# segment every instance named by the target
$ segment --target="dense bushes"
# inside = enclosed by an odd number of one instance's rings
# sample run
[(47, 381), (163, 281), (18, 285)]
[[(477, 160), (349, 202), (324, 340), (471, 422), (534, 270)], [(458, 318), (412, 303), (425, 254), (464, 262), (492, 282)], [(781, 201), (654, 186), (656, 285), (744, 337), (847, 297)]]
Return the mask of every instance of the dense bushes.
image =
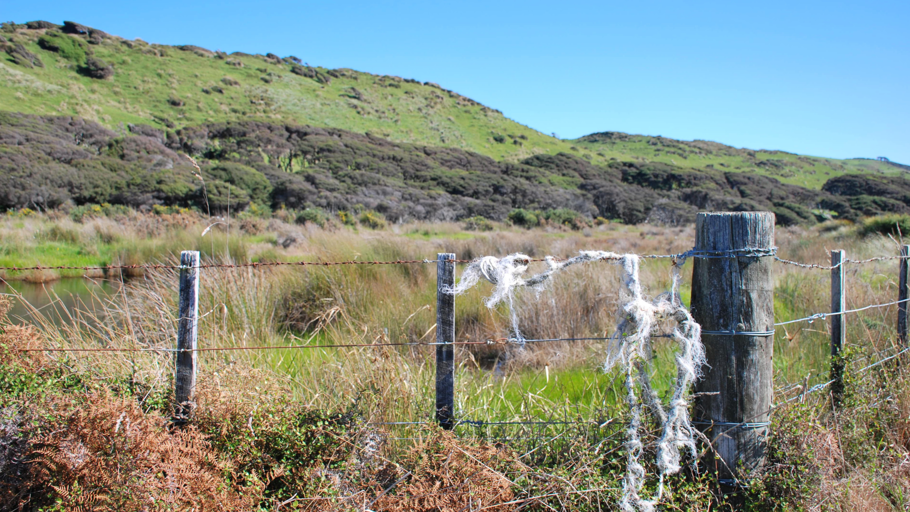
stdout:
[[(685, 170), (664, 164), (620, 162), (601, 167), (566, 153), (533, 156), (517, 163), (497, 162), (485, 156), (452, 148), (427, 147), (393, 142), (373, 136), (332, 129), (250, 122), (196, 126), (165, 133), (149, 126), (131, 125), (130, 134), (122, 137), (96, 124), (68, 117), (43, 117), (0, 113), (0, 208), (51, 208), (66, 203), (113, 203), (148, 209), (157, 204), (204, 207), (216, 212), (237, 211), (252, 202), (266, 208), (357, 212), (372, 211), (361, 223), (366, 226), (410, 220), (452, 221), (477, 217), (529, 227), (545, 224), (581, 229), (597, 216), (633, 224), (644, 222), (676, 225), (693, 221), (696, 210), (774, 210), (781, 225), (816, 223), (815, 211), (825, 210), (847, 220), (883, 213), (910, 213), (910, 187), (897, 178), (840, 177), (830, 180), (824, 192), (783, 184), (769, 177), (710, 170)], [(202, 165), (202, 176), (211, 188), (205, 194), (192, 166), (178, 152), (195, 156)], [(95, 69), (107, 69), (104, 63), (87, 58)]]
[(14, 44), (2, 43), (0, 45), (0, 49), (4, 49), (14, 63), (27, 68), (38, 67), (42, 68), (45, 66), (38, 56), (30, 52), (21, 44)]
[(298, 213), (296, 220), (296, 224), (305, 224), (307, 223), (314, 224), (320, 227), (326, 227), (329, 221), (329, 217), (323, 210), (316, 208), (308, 208)]
[(106, 79), (112, 77), (114, 74), (114, 67), (103, 60), (92, 57), (87, 57), (85, 65), (81, 68), (81, 72), (85, 75), (97, 79)]
[(267, 178), (260, 172), (250, 167), (241, 164), (229, 162), (222, 162), (204, 168), (204, 172), (209, 178), (222, 181), (233, 185), (247, 192), (250, 200), (259, 204), (268, 204), (273, 187)]
[(530, 228), (538, 226), (540, 221), (535, 213), (521, 208), (512, 210), (508, 215), (507, 220), (513, 225), (526, 228)]
[(864, 235), (877, 234), (888, 235), (900, 238), (910, 236), (910, 215), (902, 214), (890, 214), (866, 219), (860, 226), (860, 232)]

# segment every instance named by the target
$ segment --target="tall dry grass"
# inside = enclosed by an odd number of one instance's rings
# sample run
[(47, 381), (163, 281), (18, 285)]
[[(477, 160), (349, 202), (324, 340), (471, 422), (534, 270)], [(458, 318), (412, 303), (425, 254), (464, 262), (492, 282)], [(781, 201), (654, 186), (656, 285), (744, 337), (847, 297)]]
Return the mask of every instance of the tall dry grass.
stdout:
[[(432, 341), (435, 337), (435, 264), (414, 264), (387, 266), (302, 267), (262, 269), (207, 269), (201, 273), (199, 347), (305, 346), (309, 348), (201, 353), (199, 410), (205, 410), (207, 396), (221, 396), (228, 388), (252, 400), (263, 393), (282, 393), (287, 400), (320, 410), (343, 411), (355, 406), (366, 422), (430, 421), (434, 405), (434, 348), (428, 346), (337, 349), (325, 345)], [(572, 441), (556, 451), (540, 450), (541, 460), (589, 460), (582, 454), (614, 434), (623, 421), (618, 403), (622, 385), (613, 374), (600, 372), (604, 346), (597, 342), (536, 343), (520, 350), (492, 346), (456, 348), (456, 408), (460, 418), (475, 420), (592, 420), (607, 426), (567, 433), (566, 428), (460, 426), (457, 432), (464, 437), (505, 437), (526, 444), (527, 451), (559, 434)], [(454, 252), (460, 259), (523, 252), (531, 256), (570, 256), (583, 249), (662, 254), (683, 252), (694, 244), (692, 228), (670, 229), (609, 225), (591, 233), (514, 230), (464, 235), (457, 225), (394, 226), (384, 232), (331, 231), (274, 223), (276, 243), (262, 242), (253, 251), (277, 258), (319, 261), (433, 259), (438, 252)], [(93, 308), (57, 311), (66, 321), (46, 321), (39, 327), (52, 345), (72, 347), (172, 348), (176, 337), (177, 275), (161, 269), (131, 281), (114, 296), (97, 299)], [(903, 462), (898, 458), (888, 464), (861, 454), (861, 443), (845, 444), (843, 424), (824, 411), (824, 394), (795, 401), (797, 416), (778, 415), (810, 433), (781, 430), (779, 446), (791, 453), (812, 454), (795, 466), (812, 472), (816, 488), (833, 489), (832, 503), (871, 503), (887, 480), (903, 490)], [(526, 290), (519, 297), (519, 320), (523, 333), (530, 338), (598, 337), (613, 332), (622, 299), (619, 270), (606, 262), (563, 272), (538, 296)], [(829, 334), (826, 320), (780, 327), (775, 338), (776, 402), (791, 398), (829, 377)], [(884, 237), (857, 237), (852, 230), (778, 230), (777, 241), (782, 258), (827, 264), (831, 249), (844, 249), (852, 259), (897, 255), (899, 243)], [(775, 265), (775, 315), (778, 322), (830, 310), (830, 279), (828, 271)], [(68, 355), (67, 363), (102, 376), (127, 375), (153, 394), (170, 388), (173, 370), (171, 354), (157, 352)], [(895, 333), (896, 307), (892, 306), (847, 316), (849, 368), (856, 369), (899, 348)], [(892, 301), (897, 299), (897, 261), (847, 266), (847, 308)], [(503, 309), (487, 310), (481, 301), (490, 288), (480, 287), (456, 299), (457, 340), (495, 339), (509, 336), (508, 313)], [(641, 267), (644, 289), (652, 296), (667, 290), (671, 277), (667, 260), (646, 260)], [(673, 347), (658, 340), (655, 383), (666, 390), (672, 382)], [(897, 417), (910, 401), (900, 378), (877, 382)], [(417, 425), (391, 425), (382, 427), (388, 438), (427, 438)], [(853, 414), (858, 431), (866, 432), (872, 410), (858, 396)], [(210, 251), (206, 261), (234, 262), (242, 252)], [(821, 452), (842, 466), (831, 473), (829, 464), (809, 464)], [(403, 453), (403, 444), (385, 443), (388, 457)], [(223, 232), (227, 247), (231, 237), (243, 242), (242, 232)], [(889, 441), (888, 445), (905, 446), (906, 436), (901, 434)], [(279, 237), (296, 237), (286, 249), (276, 244)], [(871, 393), (875, 388), (857, 384), (857, 393)], [(687, 302), (691, 289), (684, 283), (681, 293)], [(252, 379), (243, 368), (252, 368), (261, 375)], [(691, 266), (685, 267), (683, 277), (687, 283)], [(846, 476), (852, 467), (861, 477)]]

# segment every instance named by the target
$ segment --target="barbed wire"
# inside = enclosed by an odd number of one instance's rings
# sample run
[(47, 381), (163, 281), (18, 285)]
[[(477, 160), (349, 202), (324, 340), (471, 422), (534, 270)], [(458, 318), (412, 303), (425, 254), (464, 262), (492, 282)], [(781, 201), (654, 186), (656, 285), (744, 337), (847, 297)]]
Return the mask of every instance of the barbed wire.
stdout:
[(825, 319), (831, 316), (838, 316), (850, 313), (854, 313), (876, 308), (886, 307), (888, 306), (895, 305), (910, 301), (910, 298), (887, 303), (870, 305), (856, 309), (841, 311), (843, 312), (818, 313), (802, 318), (776, 323), (773, 326), (781, 326), (806, 321), (810, 323), (819, 319)]
[(901, 256), (889, 256), (875, 257), (863, 260), (845, 259), (840, 263), (836, 265), (829, 265), (805, 263), (784, 259), (775, 255), (774, 257), (776, 261), (785, 264), (805, 268), (813, 268), (823, 270), (832, 270), (846, 264), (856, 264), (860, 265), (875, 262), (904, 259), (907, 257)]
[[(409, 346), (440, 346), (481, 345), (494, 346), (511, 345), (520, 346), (524, 343), (533, 343), (575, 341), (613, 341), (617, 337), (581, 337), (576, 338), (519, 339), (515, 338), (499, 338), (480, 341), (428, 342), (392, 342), (349, 344), (294, 345), (262, 346), (213, 347), (190, 349), (142, 347), (125, 348), (109, 347), (65, 348), (37, 348), (15, 349), (19, 352), (141, 352), (164, 353), (210, 352), (225, 351), (266, 350), (301, 349), (348, 348), (375, 348)], [(673, 338), (668, 334), (660, 334), (651, 336), (655, 338)]]
[[(69, 265), (49, 266), (38, 265), (22, 267), (14, 266), (0, 266), (0, 271), (18, 272), (29, 271), (79, 270), (86, 271), (147, 270), (221, 269), (264, 268), (287, 266), (335, 266), (358, 265), (393, 265), (432, 264), (440, 261), (461, 264), (470, 263), (474, 260), (460, 259), (416, 259), (412, 260), (364, 261), (359, 260), (337, 261), (287, 261), (236, 263), (214, 263), (191, 266), (168, 264), (142, 264), (122, 265), (76, 266)], [(778, 247), (764, 248), (747, 247), (747, 248), (723, 250), (698, 250), (694, 248), (684, 252), (672, 254), (656, 254), (640, 255), (640, 259), (669, 259), (683, 263), (689, 258), (700, 258), (704, 259), (744, 257), (773, 257), (778, 262), (799, 267), (831, 270), (840, 265), (832, 266), (798, 262), (777, 257)], [(842, 263), (861, 264), (882, 261), (903, 259), (903, 256), (884, 256), (860, 260), (845, 259)], [(529, 258), (528, 262), (562, 261), (567, 258)], [(618, 258), (603, 258), (603, 260), (618, 260)]]

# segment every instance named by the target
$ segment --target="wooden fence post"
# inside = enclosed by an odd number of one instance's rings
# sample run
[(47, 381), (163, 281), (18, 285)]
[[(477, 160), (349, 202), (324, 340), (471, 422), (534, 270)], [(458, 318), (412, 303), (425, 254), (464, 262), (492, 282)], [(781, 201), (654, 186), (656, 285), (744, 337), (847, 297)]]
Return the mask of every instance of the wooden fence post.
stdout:
[(831, 255), (831, 311), (831, 368), (832, 394), (834, 405), (839, 405), (843, 396), (844, 386), (843, 379), (844, 365), (840, 355), (846, 341), (845, 322), (845, 281), (844, 262), (846, 253), (842, 250), (832, 250)]
[(455, 254), (449, 253), (438, 253), (437, 258), (437, 297), (436, 356), (436, 418), (441, 427), (450, 431), (454, 426), (454, 356), (453, 345), (455, 338), (455, 324), (454, 295), (450, 292), (454, 286)]
[(175, 385), (175, 401), (174, 422), (181, 423), (188, 421), (192, 414), (194, 406), (193, 402), (197, 370), (197, 351), (198, 303), (199, 269), (200, 253), (196, 251), (185, 251), (181, 253), (179, 285), (179, 313), (177, 331), (177, 343)]
[[(906, 301), (910, 296), (910, 283), (908, 283), (908, 274), (910, 274), (910, 245), (901, 245), (901, 254), (899, 276), (899, 301)], [(898, 336), (902, 347), (908, 346), (908, 309), (910, 309), (910, 303), (906, 302), (902, 302), (898, 304)]]
[(775, 217), (771, 212), (725, 213), (701, 213), (697, 215), (691, 310), (695, 320), (701, 325), (707, 360), (704, 377), (696, 385), (695, 422), (712, 441), (714, 453), (710, 455), (709, 466), (716, 471), (720, 484), (733, 485), (760, 469), (765, 461), (771, 404), (773, 371), (772, 364), (774, 320), (772, 273)]

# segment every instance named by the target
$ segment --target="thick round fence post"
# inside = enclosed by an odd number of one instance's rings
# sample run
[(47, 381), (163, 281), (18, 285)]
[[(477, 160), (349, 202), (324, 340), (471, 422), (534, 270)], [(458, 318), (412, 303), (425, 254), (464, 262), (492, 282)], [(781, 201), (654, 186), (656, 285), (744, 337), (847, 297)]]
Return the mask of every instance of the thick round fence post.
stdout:
[(191, 416), (194, 405), (194, 392), (196, 383), (197, 365), (198, 294), (199, 280), (199, 269), (200, 253), (196, 251), (185, 251), (181, 253), (179, 285), (179, 311), (177, 331), (177, 343), (175, 385), (175, 400), (174, 421), (179, 423), (186, 422)]
[(846, 341), (845, 322), (845, 281), (844, 262), (846, 253), (842, 250), (833, 250), (831, 254), (831, 302), (831, 368), (832, 394), (834, 405), (839, 405), (843, 396), (844, 388), (843, 376), (844, 372), (844, 365), (840, 355)]
[(436, 418), (441, 427), (450, 431), (454, 426), (454, 357), (455, 323), (454, 296), (451, 292), (455, 284), (455, 255), (451, 253), (438, 253), (437, 258), (437, 303), (436, 348)]
[(902, 347), (908, 346), (908, 309), (910, 309), (910, 303), (907, 302), (910, 297), (910, 283), (908, 283), (908, 274), (910, 274), (910, 245), (901, 245), (901, 254), (899, 276), (899, 295), (898, 300), (903, 302), (898, 303), (898, 336)]
[(704, 377), (696, 385), (695, 422), (712, 442), (713, 451), (708, 462), (711, 469), (716, 471), (720, 484), (733, 485), (760, 470), (765, 462), (772, 393), (773, 315), (773, 293), (772, 272), (775, 216), (768, 212), (729, 213), (701, 213), (697, 214), (691, 309), (694, 319), (701, 325), (707, 360)]

